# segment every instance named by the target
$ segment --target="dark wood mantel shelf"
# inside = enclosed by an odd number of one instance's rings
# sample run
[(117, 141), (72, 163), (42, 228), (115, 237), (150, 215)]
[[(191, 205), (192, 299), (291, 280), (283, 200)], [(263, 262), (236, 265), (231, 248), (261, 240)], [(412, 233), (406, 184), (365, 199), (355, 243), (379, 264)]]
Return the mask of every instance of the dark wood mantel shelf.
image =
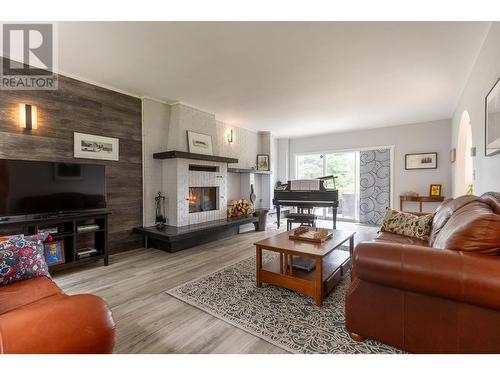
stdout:
[(202, 154), (192, 153), (180, 151), (165, 151), (167, 152), (154, 153), (153, 156), (154, 159), (167, 159), (180, 158), (196, 160), (212, 161), (217, 162), (234, 163), (238, 163), (238, 159), (219, 156), (208, 155)]

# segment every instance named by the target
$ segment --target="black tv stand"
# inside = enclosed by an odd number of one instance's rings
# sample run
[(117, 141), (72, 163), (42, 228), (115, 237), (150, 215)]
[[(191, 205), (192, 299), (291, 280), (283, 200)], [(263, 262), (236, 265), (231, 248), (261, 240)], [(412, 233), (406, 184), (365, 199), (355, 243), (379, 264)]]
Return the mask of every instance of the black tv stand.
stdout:
[(31, 218), (38, 220), (43, 219), (53, 218), (57, 218), (58, 216), (59, 215), (51, 214), (53, 215), (45, 214), (41, 214), (39, 215), (35, 215)]
[[(32, 235), (38, 233), (39, 230), (54, 227), (58, 227), (58, 233), (52, 235), (54, 241), (62, 241), (64, 245), (65, 263), (56, 265), (50, 267), (51, 272), (74, 267), (101, 259), (106, 267), (109, 263), (108, 244), (108, 217), (111, 211), (104, 209), (66, 213), (18, 216), (0, 218), (0, 235), (19, 234)], [(97, 250), (96, 254), (86, 258), (79, 258), (77, 253), (87, 246)], [(77, 227), (89, 224), (98, 226), (93, 230), (84, 232), (79, 231)]]
[(34, 219), (43, 219), (58, 218), (72, 216), (80, 214), (78, 212), (64, 213), (60, 212), (62, 213), (56, 213), (38, 214), (30, 216), (29, 215), (26, 217), (30, 218), (30, 217)]

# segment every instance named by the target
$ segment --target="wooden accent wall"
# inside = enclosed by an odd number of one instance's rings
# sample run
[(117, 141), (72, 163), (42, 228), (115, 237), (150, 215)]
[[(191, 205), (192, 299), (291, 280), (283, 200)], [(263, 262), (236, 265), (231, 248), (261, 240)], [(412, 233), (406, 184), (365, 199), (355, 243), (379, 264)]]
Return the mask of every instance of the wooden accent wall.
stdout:
[[(140, 237), (132, 232), (133, 227), (142, 226), (142, 119), (140, 99), (62, 76), (59, 76), (59, 89), (54, 91), (0, 91), (0, 158), (62, 162), (72, 162), (106, 165), (107, 193), (108, 208), (112, 210), (109, 223), (109, 238), (110, 252), (119, 252), (142, 246)], [(73, 132), (78, 132), (120, 138), (120, 158), (118, 162), (73, 158)], [(18, 106), (20, 102), (38, 106), (38, 130), (28, 131), (20, 128), (18, 122)]]

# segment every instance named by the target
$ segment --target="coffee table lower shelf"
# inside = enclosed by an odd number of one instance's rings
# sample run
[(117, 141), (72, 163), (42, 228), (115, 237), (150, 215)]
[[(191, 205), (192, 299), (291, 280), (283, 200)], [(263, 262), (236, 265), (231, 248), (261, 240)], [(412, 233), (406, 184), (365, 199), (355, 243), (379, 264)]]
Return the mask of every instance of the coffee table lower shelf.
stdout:
[[(283, 263), (281, 256), (263, 265), (260, 271), (260, 282), (267, 283), (281, 287), (288, 288), (304, 294), (313, 298), (316, 298), (316, 270), (307, 271), (294, 268), (290, 265), (287, 265), (287, 271), (282, 269)], [(325, 298), (342, 279), (351, 267), (351, 259), (349, 251), (336, 250), (322, 260), (322, 299)]]

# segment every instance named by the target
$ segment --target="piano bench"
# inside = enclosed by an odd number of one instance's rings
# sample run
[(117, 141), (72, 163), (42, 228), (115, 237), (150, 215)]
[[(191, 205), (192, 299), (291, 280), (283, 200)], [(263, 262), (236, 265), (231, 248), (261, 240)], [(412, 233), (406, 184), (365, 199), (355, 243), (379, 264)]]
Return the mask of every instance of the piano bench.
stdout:
[(308, 225), (314, 227), (316, 226), (316, 219), (317, 219), (316, 215), (312, 214), (290, 213), (286, 215), (287, 223), (287, 230), (291, 230), (292, 228), (292, 224), (294, 223), (298, 223), (301, 225)]

